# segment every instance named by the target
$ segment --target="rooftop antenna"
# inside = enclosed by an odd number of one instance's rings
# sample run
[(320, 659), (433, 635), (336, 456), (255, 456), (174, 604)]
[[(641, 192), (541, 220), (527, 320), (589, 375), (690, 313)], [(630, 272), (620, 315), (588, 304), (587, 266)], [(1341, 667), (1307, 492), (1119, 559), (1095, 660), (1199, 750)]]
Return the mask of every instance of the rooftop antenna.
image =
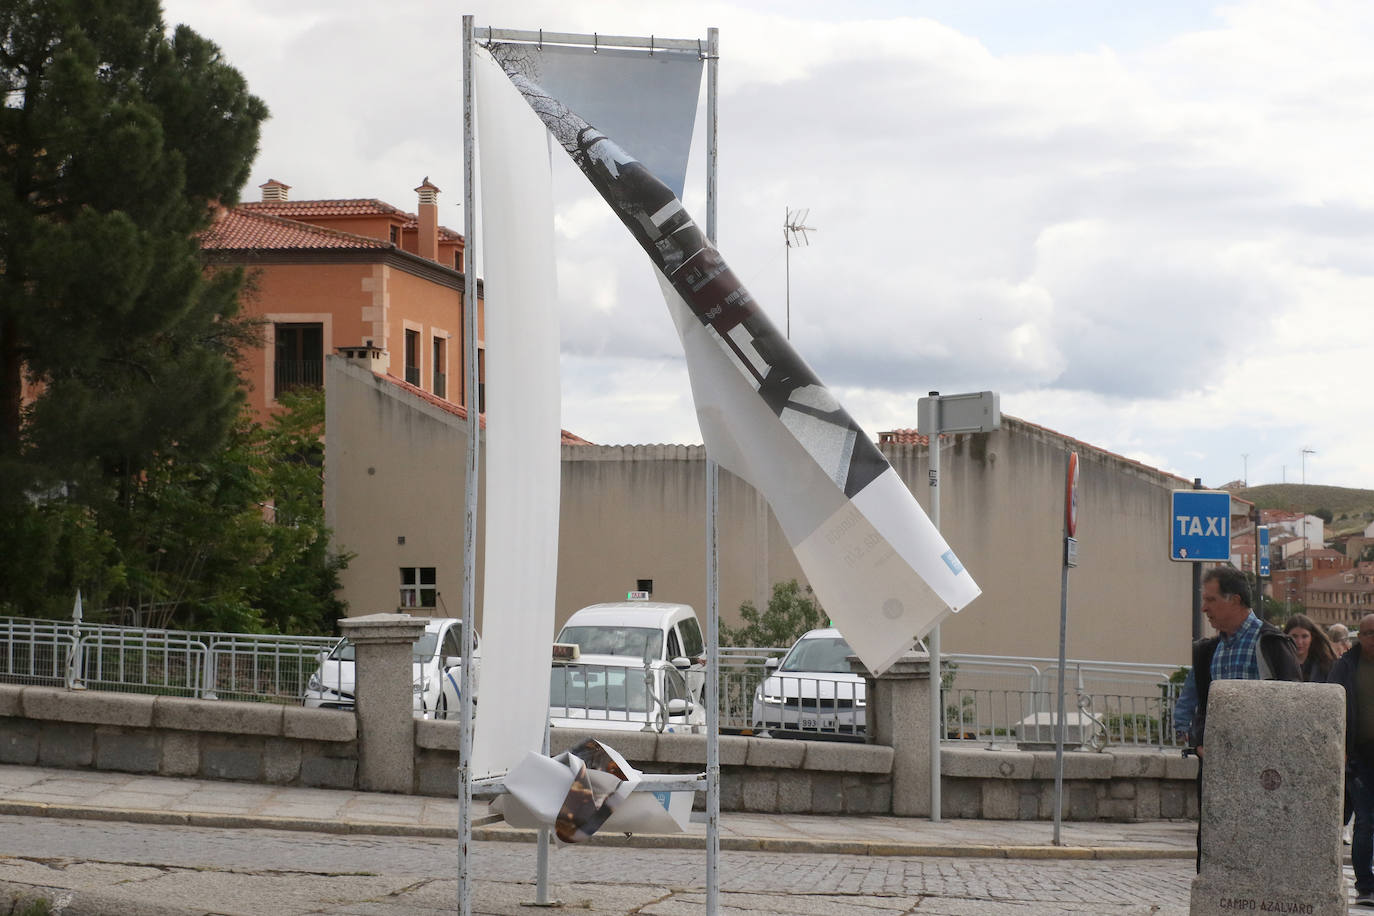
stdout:
[(817, 230), (805, 224), (809, 214), (809, 208), (796, 211), (785, 209), (784, 233), (786, 266), (786, 336), (790, 341), (790, 250), (794, 247), (809, 246), (808, 232)]

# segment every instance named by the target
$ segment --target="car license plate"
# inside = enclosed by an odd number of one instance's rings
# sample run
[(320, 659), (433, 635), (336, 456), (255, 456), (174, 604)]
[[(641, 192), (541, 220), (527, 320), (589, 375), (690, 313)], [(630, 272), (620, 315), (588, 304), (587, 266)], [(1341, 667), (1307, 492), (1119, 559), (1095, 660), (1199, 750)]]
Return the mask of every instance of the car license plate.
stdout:
[(828, 717), (801, 717), (800, 722), (802, 729), (811, 729), (815, 730), (824, 729), (835, 729), (835, 718), (826, 716)]

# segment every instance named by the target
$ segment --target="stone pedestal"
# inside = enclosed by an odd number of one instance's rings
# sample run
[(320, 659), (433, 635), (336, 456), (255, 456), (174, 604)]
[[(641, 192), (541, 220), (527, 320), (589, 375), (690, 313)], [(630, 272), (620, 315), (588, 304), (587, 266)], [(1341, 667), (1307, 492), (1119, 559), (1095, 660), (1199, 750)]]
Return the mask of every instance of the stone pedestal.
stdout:
[(427, 619), (400, 614), (375, 614), (339, 620), (341, 631), (355, 645), (355, 688), (358, 744), (358, 786), (363, 790), (408, 793), (412, 791), (414, 770), (413, 667), (413, 644), (423, 634)]
[(929, 718), (930, 665), (928, 653), (914, 649), (901, 657), (882, 676), (875, 677), (854, 657), (850, 658), (851, 668), (866, 678), (866, 726), (869, 742), (893, 748), (892, 781), (892, 813), (899, 816), (930, 816), (930, 742), (934, 733)]
[(1207, 710), (1201, 815), (1202, 848), (1201, 869), (1192, 886), (1190, 916), (1260, 912), (1345, 916), (1348, 911), (1342, 869), (1341, 821), (1344, 762), (1345, 693), (1339, 685), (1225, 680), (1212, 683)]

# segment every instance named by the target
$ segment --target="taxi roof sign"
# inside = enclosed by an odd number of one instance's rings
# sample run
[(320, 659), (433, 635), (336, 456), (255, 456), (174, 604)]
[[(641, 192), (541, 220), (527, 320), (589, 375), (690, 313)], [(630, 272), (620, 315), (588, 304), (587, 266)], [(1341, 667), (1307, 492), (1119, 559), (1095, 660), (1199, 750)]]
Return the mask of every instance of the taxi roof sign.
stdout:
[(626, 601), (650, 601), (650, 592), (642, 590), (633, 590), (626, 593)]

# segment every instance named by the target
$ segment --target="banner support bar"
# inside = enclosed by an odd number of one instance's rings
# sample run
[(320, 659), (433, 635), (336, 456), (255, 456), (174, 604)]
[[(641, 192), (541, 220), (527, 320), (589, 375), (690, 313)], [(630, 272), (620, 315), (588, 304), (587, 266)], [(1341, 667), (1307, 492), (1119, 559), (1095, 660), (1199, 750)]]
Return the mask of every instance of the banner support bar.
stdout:
[(684, 39), (667, 39), (660, 37), (612, 36), (597, 34), (588, 34), (490, 28), (486, 27), (477, 31), (476, 38), (486, 43), (497, 41), (546, 45), (554, 44), (592, 47), (597, 50), (613, 48), (643, 50), (649, 53), (666, 50), (692, 52), (712, 60), (715, 53), (708, 37), (706, 54), (702, 54), (703, 46), (700, 38)]

